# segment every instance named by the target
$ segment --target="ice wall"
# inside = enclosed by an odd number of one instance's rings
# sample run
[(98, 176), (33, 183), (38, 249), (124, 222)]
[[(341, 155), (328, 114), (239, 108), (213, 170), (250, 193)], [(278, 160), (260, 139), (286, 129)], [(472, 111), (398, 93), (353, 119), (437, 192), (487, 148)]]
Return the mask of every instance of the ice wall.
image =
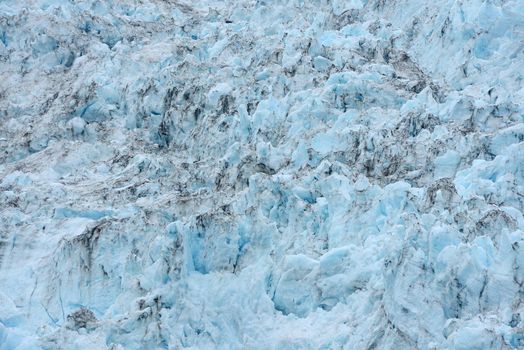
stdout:
[(115, 1), (3, 0), (0, 11), (0, 349), (516, 349), (524, 347), (524, 106), (524, 1), (413, 1), (396, 0), (248, 1)]

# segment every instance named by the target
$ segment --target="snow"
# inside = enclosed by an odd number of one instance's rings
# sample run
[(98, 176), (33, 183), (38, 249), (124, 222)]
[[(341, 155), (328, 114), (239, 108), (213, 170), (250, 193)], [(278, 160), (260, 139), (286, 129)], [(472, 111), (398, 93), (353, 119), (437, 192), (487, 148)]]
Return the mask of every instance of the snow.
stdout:
[[(523, 114), (524, 8), (523, 1), (437, 0), (432, 2), (397, 0), (307, 1), (118, 1), (8, 0), (0, 2), (0, 301), (0, 350), (29, 349), (518, 349), (524, 346), (524, 310), (522, 303), (524, 276), (524, 122)], [(79, 314), (90, 316), (89, 327), (74, 321)]]

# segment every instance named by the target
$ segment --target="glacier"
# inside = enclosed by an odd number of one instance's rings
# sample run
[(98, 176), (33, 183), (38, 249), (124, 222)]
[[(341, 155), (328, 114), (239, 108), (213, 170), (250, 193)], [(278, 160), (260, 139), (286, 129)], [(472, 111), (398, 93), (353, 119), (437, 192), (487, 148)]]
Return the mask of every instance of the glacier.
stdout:
[(524, 346), (524, 0), (236, 0), (102, 0), (1, 0), (0, 15), (0, 349), (520, 349)]

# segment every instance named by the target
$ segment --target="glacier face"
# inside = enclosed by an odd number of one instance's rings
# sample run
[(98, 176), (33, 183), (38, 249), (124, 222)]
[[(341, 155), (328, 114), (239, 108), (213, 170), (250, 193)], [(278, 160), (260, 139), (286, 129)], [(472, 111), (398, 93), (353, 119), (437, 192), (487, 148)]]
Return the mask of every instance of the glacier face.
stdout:
[(232, 1), (3, 0), (0, 7), (0, 349), (515, 349), (524, 347), (524, 110), (524, 4), (523, 0), (413, 1), (402, 0)]

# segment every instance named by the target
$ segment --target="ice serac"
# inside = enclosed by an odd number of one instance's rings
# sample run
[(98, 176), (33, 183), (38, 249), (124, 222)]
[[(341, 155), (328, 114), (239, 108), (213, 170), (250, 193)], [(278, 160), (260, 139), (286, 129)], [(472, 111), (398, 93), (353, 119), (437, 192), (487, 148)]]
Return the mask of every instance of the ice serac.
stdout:
[(524, 348), (524, 4), (523, 0), (411, 1), (404, 0), (188, 1), (3, 0), (0, 9), (0, 349), (498, 349)]

